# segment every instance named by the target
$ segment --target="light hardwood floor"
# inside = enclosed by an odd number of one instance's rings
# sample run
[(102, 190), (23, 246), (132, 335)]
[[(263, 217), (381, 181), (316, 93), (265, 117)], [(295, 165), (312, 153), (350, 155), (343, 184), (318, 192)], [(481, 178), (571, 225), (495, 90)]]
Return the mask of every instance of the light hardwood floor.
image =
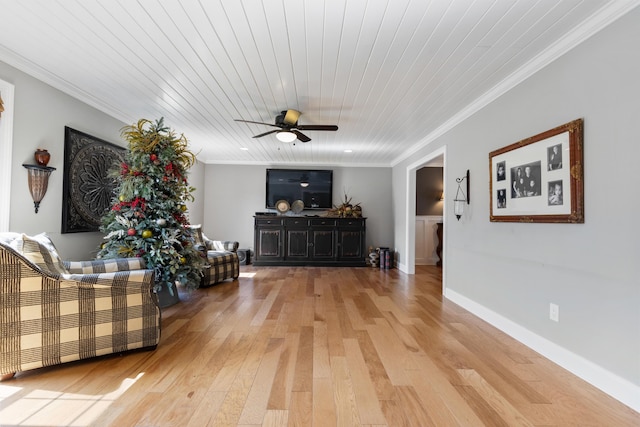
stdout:
[(163, 311), (161, 343), (156, 350), (113, 356), (21, 373), (15, 379), (0, 383), (0, 425), (49, 426), (397, 426), (640, 426), (640, 415), (450, 302), (442, 299), (440, 269), (420, 266), (415, 276), (369, 268), (258, 268), (243, 265), (241, 279), (181, 295), (182, 302)]

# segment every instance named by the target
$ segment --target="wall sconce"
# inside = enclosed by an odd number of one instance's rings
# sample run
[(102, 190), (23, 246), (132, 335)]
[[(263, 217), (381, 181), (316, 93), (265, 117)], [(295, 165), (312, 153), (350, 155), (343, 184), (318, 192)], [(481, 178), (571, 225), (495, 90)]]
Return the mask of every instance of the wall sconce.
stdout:
[(49, 160), (49, 153), (45, 150), (38, 150), (35, 154), (35, 159), (38, 164), (23, 164), (28, 173), (28, 186), (34, 202), (35, 212), (37, 215), (40, 203), (47, 191), (49, 177), (56, 168), (46, 166)]
[(438, 197), (438, 201), (444, 201), (444, 192), (442, 191), (439, 198)]
[[(466, 175), (460, 178), (455, 178), (458, 185), (456, 195), (454, 201), (454, 213), (458, 220), (459, 220), (462, 215), (464, 211), (464, 205), (466, 201), (467, 206), (470, 202), (469, 186), (470, 188), (469, 180), (470, 174), (468, 169)], [(466, 193), (461, 189), (461, 184), (466, 178)], [(462, 197), (460, 199), (460, 193)]]

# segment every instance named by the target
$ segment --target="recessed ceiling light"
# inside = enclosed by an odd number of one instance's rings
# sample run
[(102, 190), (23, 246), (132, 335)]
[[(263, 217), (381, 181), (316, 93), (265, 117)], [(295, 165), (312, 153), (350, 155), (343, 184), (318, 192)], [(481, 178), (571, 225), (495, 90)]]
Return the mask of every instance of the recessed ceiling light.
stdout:
[(345, 149), (344, 152), (347, 153), (351, 153), (354, 151), (350, 149)]
[(249, 149), (246, 147), (241, 147), (240, 149), (244, 151), (248, 151)]

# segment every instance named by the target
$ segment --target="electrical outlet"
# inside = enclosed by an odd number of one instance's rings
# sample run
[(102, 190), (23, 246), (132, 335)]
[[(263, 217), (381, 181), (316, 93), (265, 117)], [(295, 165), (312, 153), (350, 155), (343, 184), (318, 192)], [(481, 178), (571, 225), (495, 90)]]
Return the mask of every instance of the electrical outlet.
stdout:
[(550, 304), (549, 316), (552, 321), (559, 322), (559, 307), (557, 304), (551, 303)]

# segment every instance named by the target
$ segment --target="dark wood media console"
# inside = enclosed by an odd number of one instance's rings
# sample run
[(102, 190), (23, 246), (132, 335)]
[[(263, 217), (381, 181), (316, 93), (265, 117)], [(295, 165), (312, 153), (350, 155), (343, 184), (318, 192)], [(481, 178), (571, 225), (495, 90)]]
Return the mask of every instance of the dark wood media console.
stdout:
[(322, 266), (366, 266), (365, 258), (366, 218), (289, 217), (267, 216), (255, 216), (254, 245), (255, 251), (253, 263), (258, 266), (293, 266), (297, 265)]

